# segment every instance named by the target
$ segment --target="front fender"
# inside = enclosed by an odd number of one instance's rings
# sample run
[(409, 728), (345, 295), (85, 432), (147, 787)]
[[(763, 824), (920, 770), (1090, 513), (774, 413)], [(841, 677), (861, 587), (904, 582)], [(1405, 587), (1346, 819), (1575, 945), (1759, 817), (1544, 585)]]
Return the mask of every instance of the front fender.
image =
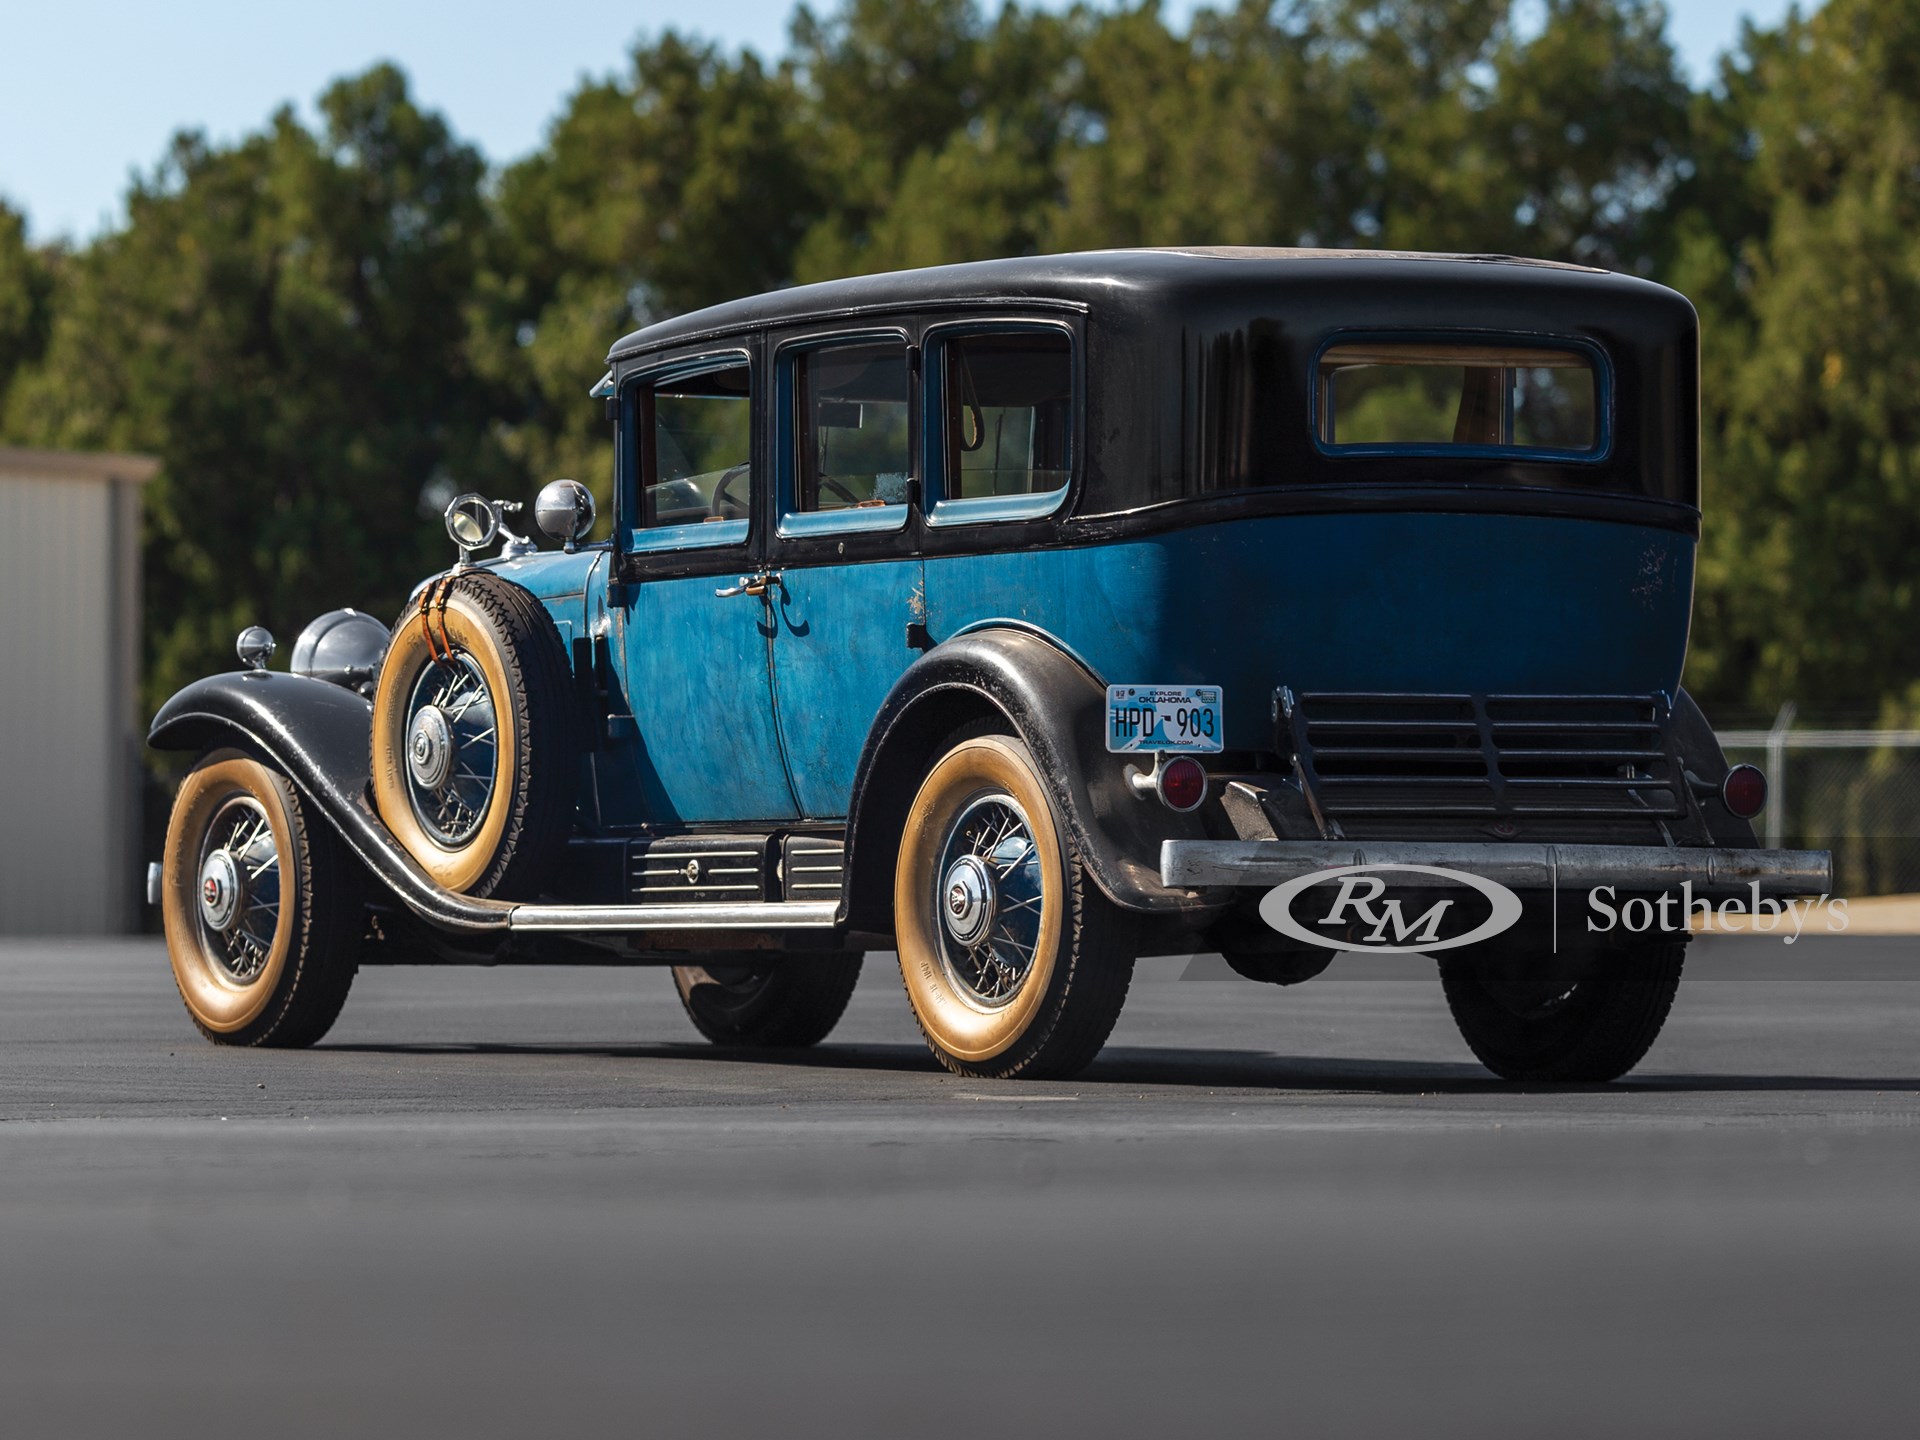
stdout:
[(1162, 840), (1205, 838), (1198, 814), (1181, 814), (1135, 796), (1125, 782), (1127, 758), (1106, 752), (1105, 686), (1077, 660), (1042, 636), (1010, 628), (989, 628), (944, 641), (915, 662), (895, 684), (872, 725), (857, 768), (850, 799), (847, 844), (847, 922), (855, 931), (890, 932), (893, 873), (904, 817), (929, 767), (955, 735), (980, 719), (1012, 731), (1028, 746), (1059, 802), (1062, 820), (1098, 889), (1125, 910), (1205, 917), (1221, 902), (1162, 884), (1157, 869)]
[(373, 811), (369, 800), (371, 704), (350, 689), (316, 679), (261, 671), (215, 675), (190, 684), (167, 701), (153, 720), (147, 743), (157, 750), (200, 751), (236, 744), (281, 769), (322, 814), (366, 867), (421, 917), (446, 928), (467, 931), (505, 931), (511, 906), (504, 902), (465, 897), (440, 889), (409, 857)]

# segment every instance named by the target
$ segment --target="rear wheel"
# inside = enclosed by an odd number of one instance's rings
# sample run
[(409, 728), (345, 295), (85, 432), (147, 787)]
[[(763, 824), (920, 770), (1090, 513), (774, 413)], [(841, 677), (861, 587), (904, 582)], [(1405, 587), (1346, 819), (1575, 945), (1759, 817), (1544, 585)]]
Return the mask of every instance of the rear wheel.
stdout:
[(690, 1020), (703, 1036), (717, 1044), (750, 1047), (805, 1047), (826, 1038), (843, 1014), (859, 976), (864, 955), (858, 952), (823, 956), (800, 955), (771, 958), (751, 952), (713, 956), (698, 966), (673, 966), (674, 983)]
[(897, 863), (893, 914), (902, 975), (916, 1019), (934, 1055), (955, 1074), (995, 1078), (1071, 1076), (1089, 1063), (1111, 1033), (1125, 999), (1134, 960), (1117, 910), (1093, 884), (1055, 813), (1046, 784), (1025, 745), (1010, 737), (984, 735), (956, 744), (933, 766), (908, 812)]
[(1666, 1022), (1681, 979), (1686, 941), (1649, 942), (1597, 963), (1597, 972), (1572, 980), (1516, 975), (1516, 965), (1471, 957), (1443, 957), (1440, 968), (1444, 992), (1460, 1032), (1479, 1061), (1502, 1078), (1519, 1081), (1606, 1083), (1626, 1074), (1646, 1055)]
[(322, 1037), (338, 1016), (356, 973), (364, 913), (361, 873), (323, 821), (310, 819), (304, 801), (284, 776), (236, 752), (222, 752), (203, 759), (185, 779), (172, 812), (163, 859), (162, 910), (169, 955), (178, 990), (196, 1027), (217, 1044), (292, 1047), (310, 1045)]

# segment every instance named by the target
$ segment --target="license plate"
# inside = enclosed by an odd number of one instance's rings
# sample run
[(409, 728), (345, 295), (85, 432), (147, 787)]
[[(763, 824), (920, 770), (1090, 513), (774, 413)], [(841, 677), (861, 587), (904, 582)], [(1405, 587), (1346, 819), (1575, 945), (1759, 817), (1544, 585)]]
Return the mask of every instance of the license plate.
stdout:
[(1113, 685), (1107, 691), (1108, 724), (1107, 750), (1115, 753), (1220, 752), (1223, 742), (1222, 692), (1218, 686), (1173, 686)]

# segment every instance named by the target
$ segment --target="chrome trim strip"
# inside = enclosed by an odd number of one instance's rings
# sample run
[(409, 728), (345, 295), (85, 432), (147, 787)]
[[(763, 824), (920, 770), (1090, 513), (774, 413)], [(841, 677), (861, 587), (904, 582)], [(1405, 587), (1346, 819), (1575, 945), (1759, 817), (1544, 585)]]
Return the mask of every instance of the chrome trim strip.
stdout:
[(653, 528), (629, 528), (626, 549), (631, 552), (654, 552), (683, 549), (704, 549), (743, 544), (748, 536), (749, 521), (745, 519), (714, 521), (710, 523), (676, 525)]
[(1056, 512), (1065, 501), (1069, 486), (1062, 486), (1053, 490), (1020, 494), (944, 499), (937, 501), (927, 513), (926, 524), (937, 527), (1004, 522), (1046, 517)]
[(779, 521), (777, 533), (782, 538), (830, 534), (898, 531), (905, 527), (910, 506), (902, 503), (811, 512), (788, 512)]
[(1343, 866), (1418, 865), (1457, 869), (1521, 890), (1584, 889), (1600, 883), (1629, 889), (1666, 890), (1690, 881), (1701, 896), (1747, 894), (1756, 882), (1765, 896), (1819, 895), (1832, 892), (1832, 856), (1830, 851), (1612, 845), (1551, 845), (1463, 842), (1347, 842), (1165, 840), (1160, 847), (1161, 882), (1170, 887), (1221, 885), (1273, 886), (1320, 870)]
[(679, 905), (657, 904), (620, 906), (523, 905), (514, 906), (509, 915), (510, 929), (533, 931), (633, 931), (675, 929), (761, 930), (833, 928), (837, 906), (835, 902), (729, 902)]

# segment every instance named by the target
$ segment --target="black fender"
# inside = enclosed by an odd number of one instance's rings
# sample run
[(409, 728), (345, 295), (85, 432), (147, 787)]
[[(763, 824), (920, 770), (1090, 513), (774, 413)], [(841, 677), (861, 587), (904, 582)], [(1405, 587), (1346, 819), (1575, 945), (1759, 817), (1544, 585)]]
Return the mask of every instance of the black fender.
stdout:
[(930, 766), (957, 736), (982, 723), (1019, 736), (1052, 784), (1064, 823), (1094, 883), (1122, 909), (1202, 920), (1224, 904), (1219, 898), (1161, 885), (1158, 869), (1161, 840), (1206, 838), (1202, 819), (1135, 796), (1125, 782), (1129, 758), (1106, 751), (1105, 684), (1067, 651), (1039, 634), (994, 626), (945, 640), (913, 663), (892, 688), (868, 732), (849, 798), (844, 919), (855, 932), (891, 933), (893, 876), (904, 818)]
[[(1734, 815), (1726, 806), (1718, 791), (1730, 767), (1712, 726), (1694, 698), (1682, 688), (1674, 704), (1672, 714), (1676, 746), (1687, 772), (1713, 786), (1713, 794), (1697, 798), (1712, 844), (1724, 848), (1758, 848), (1759, 841), (1751, 821)], [(1777, 777), (1767, 777), (1772, 784)]]
[(409, 857), (375, 814), (369, 799), (371, 704), (349, 688), (304, 676), (259, 671), (215, 675), (190, 684), (170, 698), (154, 718), (147, 743), (158, 750), (205, 751), (232, 744), (279, 768), (319, 810), (368, 870), (423, 919), (444, 928), (471, 932), (506, 931), (511, 904), (472, 898), (442, 890)]

